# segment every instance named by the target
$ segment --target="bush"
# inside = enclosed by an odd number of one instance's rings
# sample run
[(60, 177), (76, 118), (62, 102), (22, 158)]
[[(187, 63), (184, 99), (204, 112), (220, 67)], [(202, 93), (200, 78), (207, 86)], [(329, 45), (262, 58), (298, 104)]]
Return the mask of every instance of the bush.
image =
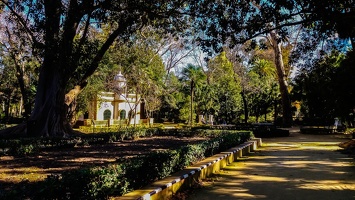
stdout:
[(61, 175), (50, 176), (42, 183), (42, 187), (41, 191), (37, 194), (35, 199), (106, 199), (108, 195), (119, 194), (127, 193), (128, 183), (124, 175), (124, 171), (118, 163), (114, 165), (110, 165), (106, 167), (96, 167), (88, 169), (83, 169), (66, 172)]
[[(209, 135), (215, 134), (220, 136), (198, 144), (185, 146), (177, 150), (170, 150), (152, 153), (145, 156), (140, 156), (129, 159), (118, 160), (117, 164), (104, 167), (98, 167), (90, 169), (84, 169), (68, 172), (63, 174), (59, 177), (56, 176), (47, 178), (46, 188), (42, 192), (43, 199), (46, 194), (52, 194), (56, 190), (56, 194), (67, 194), (68, 199), (104, 199), (111, 194), (122, 195), (132, 190), (137, 189), (163, 178), (203, 159), (216, 153), (227, 149), (249, 140), (252, 136), (252, 132), (222, 131), (213, 131)], [(60, 199), (59, 196), (55, 198)], [(52, 189), (54, 187), (58, 189)]]
[(20, 155), (20, 156), (33, 154), (38, 152), (44, 149), (53, 148), (57, 149), (64, 148), (72, 148), (76, 146), (82, 146), (102, 144), (119, 141), (128, 140), (133, 140), (141, 137), (164, 136), (187, 137), (195, 137), (193, 136), (213, 138), (226, 133), (222, 132), (225, 130), (210, 130), (202, 128), (184, 129), (170, 129), (152, 128), (132, 127), (128, 127), (114, 132), (110, 132), (91, 134), (85, 134), (68, 138), (33, 138), (11, 139), (4, 139), (0, 140), (0, 148), (3, 154)]
[[(170, 150), (152, 153), (144, 156), (140, 156), (128, 159), (122, 159), (113, 164), (105, 166), (81, 169), (66, 172), (60, 175), (53, 175), (46, 178), (45, 181), (37, 183), (35, 186), (26, 186), (33, 188), (29, 189), (22, 186), (19, 190), (33, 191), (31, 194), (22, 194), (14, 190), (12, 194), (19, 196), (21, 200), (26, 196), (30, 199), (105, 199), (111, 195), (122, 195), (128, 192), (142, 187), (167, 176), (216, 153), (226, 150), (248, 140), (253, 136), (251, 132), (245, 132), (222, 130), (205, 130), (198, 133), (210, 136), (215, 136), (211, 139), (194, 145), (188, 145), (176, 150)], [(85, 141), (107, 141), (111, 138), (117, 137), (118, 133), (109, 133), (111, 134), (102, 135), (101, 139), (94, 137), (83, 138), (74, 140), (78, 143), (82, 143)], [(47, 145), (58, 145), (62, 140), (47, 141)], [(185, 131), (181, 132), (177, 130), (176, 134), (186, 133)], [(17, 145), (22, 143), (12, 141)], [(139, 133), (146, 134), (147, 130)], [(66, 140), (62, 145), (68, 144)], [(0, 198), (5, 196), (0, 194)], [(12, 199), (15, 199), (12, 195)]]

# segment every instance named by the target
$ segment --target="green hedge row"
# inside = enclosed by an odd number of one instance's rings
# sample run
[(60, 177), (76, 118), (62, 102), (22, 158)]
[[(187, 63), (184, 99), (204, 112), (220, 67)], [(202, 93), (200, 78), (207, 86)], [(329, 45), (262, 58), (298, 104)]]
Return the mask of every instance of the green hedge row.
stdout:
[[(131, 159), (123, 159), (114, 164), (92, 168), (88, 168), (71, 171), (66, 172), (60, 175), (54, 175), (50, 176), (44, 181), (31, 186), (25, 191), (37, 191), (33, 193), (20, 196), (22, 197), (26, 196), (32, 199), (106, 199), (110, 196), (115, 195), (122, 195), (131, 191), (142, 187), (165, 177), (205, 158), (249, 140), (254, 135), (250, 132), (204, 130), (207, 134), (219, 136), (198, 144), (185, 146), (177, 150), (170, 150), (152, 153), (148, 155), (136, 157)], [(11, 198), (16, 199), (13, 195)]]
[(103, 144), (116, 141), (128, 139), (134, 139), (140, 137), (147, 137), (155, 135), (159, 133), (158, 129), (151, 128), (147, 129), (139, 128), (126, 128), (115, 132), (88, 134), (77, 135), (67, 138), (32, 138), (10, 139), (0, 139), (0, 154), (17, 155), (27, 155), (36, 153), (41, 150), (53, 148), (57, 149), (64, 148), (69, 148), (77, 146), (93, 145), (98, 144)]
[(113, 132), (100, 133), (75, 135), (68, 138), (52, 138), (31, 138), (9, 139), (0, 139), (0, 153), (4, 154), (15, 155), (27, 155), (35, 153), (43, 149), (54, 148), (68, 148), (76, 146), (81, 146), (99, 144), (103, 144), (116, 141), (129, 140), (135, 139), (141, 137), (149, 137), (155, 135), (160, 135), (160, 129), (156, 128), (149, 128), (129, 127)]
[(82, 146), (89, 145), (102, 144), (119, 141), (128, 140), (132, 140), (136, 139), (140, 137), (163, 136), (191, 137), (195, 136), (206, 137), (215, 137), (218, 132), (212, 132), (208, 130), (204, 129), (173, 129), (151, 128), (130, 127), (128, 128), (121, 129), (115, 132), (88, 134), (76, 135), (72, 137), (66, 138), (32, 138), (10, 139), (0, 139), (0, 154), (14, 155), (18, 155), (20, 156), (33, 154), (45, 149), (49, 149), (52, 148), (56, 149), (65, 148), (72, 148), (76, 146)]

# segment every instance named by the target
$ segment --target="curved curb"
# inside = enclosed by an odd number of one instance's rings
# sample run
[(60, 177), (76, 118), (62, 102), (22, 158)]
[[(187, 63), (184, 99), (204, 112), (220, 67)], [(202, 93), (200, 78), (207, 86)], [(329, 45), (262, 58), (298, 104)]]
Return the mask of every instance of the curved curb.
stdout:
[(146, 200), (151, 199), (151, 196), (167, 188), (172, 186), (174, 184), (180, 182), (180, 181), (189, 177), (209, 166), (210, 166), (223, 159), (230, 155), (234, 154), (243, 149), (254, 144), (254, 142), (246, 142), (248, 143), (243, 143), (242, 146), (239, 146), (235, 148), (233, 148), (233, 151), (223, 155), (224, 156), (219, 157), (211, 162), (208, 163), (204, 165), (202, 165), (198, 168), (189, 172), (189, 173), (183, 175), (179, 178), (160, 187), (136, 199), (139, 200)]
[[(227, 160), (226, 164), (219, 164), (222, 166), (216, 166), (218, 170), (240, 157), (253, 151), (263, 144), (260, 138), (256, 138), (235, 147), (228, 150), (215, 155), (204, 160), (192, 166), (193, 170), (187, 169), (189, 168), (182, 170), (183, 174), (178, 176), (171, 175), (172, 180), (165, 178), (159, 181), (158, 185), (154, 189), (142, 190), (141, 191), (137, 190), (120, 197), (112, 198), (115, 199), (131, 199), (140, 200), (161, 199), (166, 199), (166, 195), (164, 197), (154, 197), (163, 191), (168, 189), (179, 183), (183, 182), (189, 178), (193, 178), (193, 176), (198, 175), (198, 179), (202, 176), (198, 174), (223, 160)], [(179, 185), (178, 188), (173, 189), (173, 191), (169, 192), (169, 196), (173, 196), (174, 190), (178, 190), (180, 187)], [(206, 171), (204, 176), (208, 177), (210, 173)], [(151, 185), (155, 185), (154, 183)]]

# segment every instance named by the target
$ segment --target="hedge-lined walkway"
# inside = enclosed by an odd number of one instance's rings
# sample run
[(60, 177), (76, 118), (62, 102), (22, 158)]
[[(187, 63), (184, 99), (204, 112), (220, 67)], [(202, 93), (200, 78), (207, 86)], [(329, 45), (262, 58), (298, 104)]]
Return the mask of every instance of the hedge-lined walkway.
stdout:
[(312, 200), (316, 199), (327, 200), (340, 200), (355, 199), (355, 162), (354, 158), (348, 155), (340, 153), (337, 144), (349, 140), (343, 135), (305, 135), (298, 132), (292, 131), (290, 137), (270, 138), (263, 139), (263, 147), (249, 157), (233, 163), (222, 171), (216, 178), (207, 182), (202, 182), (205, 187), (192, 191), (189, 195), (190, 200), (242, 199), (285, 200)]

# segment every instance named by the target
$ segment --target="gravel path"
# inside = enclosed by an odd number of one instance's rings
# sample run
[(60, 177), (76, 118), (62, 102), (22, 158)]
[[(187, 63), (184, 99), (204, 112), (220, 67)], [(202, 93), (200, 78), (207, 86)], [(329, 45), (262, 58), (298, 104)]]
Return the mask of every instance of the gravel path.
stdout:
[(274, 138), (267, 138), (263, 139), (263, 146), (253, 153), (228, 166), (211, 180), (201, 183), (205, 186), (195, 190), (189, 195), (188, 199), (193, 200), (239, 199), (284, 200), (341, 200), (355, 199), (355, 162), (354, 158), (338, 151), (340, 149), (337, 145), (341, 142), (349, 140), (345, 135), (305, 135), (293, 130), (290, 137)]

